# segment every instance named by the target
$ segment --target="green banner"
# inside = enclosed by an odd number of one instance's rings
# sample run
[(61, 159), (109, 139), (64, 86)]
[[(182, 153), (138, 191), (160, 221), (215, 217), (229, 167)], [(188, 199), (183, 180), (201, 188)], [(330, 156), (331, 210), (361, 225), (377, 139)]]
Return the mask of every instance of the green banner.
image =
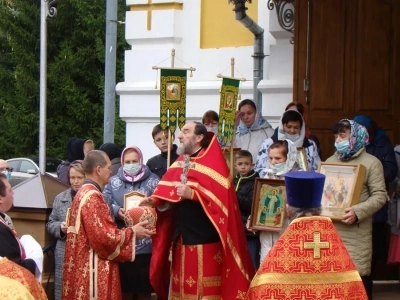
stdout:
[(231, 142), (234, 134), (234, 129), (235, 115), (236, 111), (240, 80), (229, 78), (223, 78), (221, 90), (220, 102), (219, 117), (218, 132), (218, 136), (223, 145)]
[(173, 69), (161, 69), (161, 75), (160, 82), (161, 80), (160, 97), (160, 125), (164, 131), (168, 125), (171, 133), (175, 133), (177, 124), (181, 128), (185, 125), (186, 119), (186, 88), (187, 70)]

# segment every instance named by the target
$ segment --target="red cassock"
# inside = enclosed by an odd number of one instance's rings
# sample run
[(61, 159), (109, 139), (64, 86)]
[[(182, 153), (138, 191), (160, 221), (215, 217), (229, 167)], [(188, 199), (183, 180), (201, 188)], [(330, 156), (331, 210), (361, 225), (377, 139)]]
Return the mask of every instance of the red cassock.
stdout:
[(122, 229), (118, 229), (112, 219), (109, 208), (104, 200), (101, 192), (92, 184), (85, 184), (78, 192), (73, 201), (70, 212), (69, 225), (67, 233), (66, 249), (64, 261), (63, 284), (62, 299), (66, 300), (73, 299), (88, 300), (86, 299), (109, 300), (118, 300), (122, 298), (120, 286), (119, 273), (119, 261), (133, 261), (135, 257), (135, 235), (133, 229), (130, 227)]
[(336, 299), (363, 300), (368, 299), (360, 276), (344, 244), (331, 220), (326, 217), (301, 217), (293, 221), (272, 248), (264, 260), (251, 283), (246, 299), (301, 300), (332, 300)]
[[(196, 157), (191, 157), (187, 185), (191, 187), (193, 191), (191, 199), (199, 202), (218, 233), (220, 238), (220, 243), (197, 245), (183, 245), (178, 242), (171, 247), (174, 229), (174, 207), (163, 212), (158, 211), (157, 228), (157, 233), (153, 238), (153, 250), (150, 271), (150, 281), (160, 300), (172, 299), (230, 299), (243, 299), (254, 274), (254, 270), (248, 249), (235, 192), (228, 168), (217, 140), (214, 136), (208, 148), (202, 149)], [(156, 206), (165, 204), (165, 201), (176, 203), (184, 200), (176, 195), (176, 185), (180, 183), (180, 178), (183, 171), (182, 163), (183, 157), (181, 155), (162, 178), (152, 196), (156, 201)], [(169, 262), (172, 256), (172, 268)]]

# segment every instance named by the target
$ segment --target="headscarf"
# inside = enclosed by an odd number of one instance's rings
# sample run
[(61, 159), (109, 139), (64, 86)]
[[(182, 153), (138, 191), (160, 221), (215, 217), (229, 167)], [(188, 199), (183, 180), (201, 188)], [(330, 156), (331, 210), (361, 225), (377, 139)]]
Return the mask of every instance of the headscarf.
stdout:
[[(145, 173), (145, 169), (143, 166), (143, 155), (140, 149), (136, 146), (128, 146), (122, 151), (121, 158), (121, 164), (122, 172), (124, 176), (128, 181), (132, 182), (136, 182), (140, 180), (143, 176)], [(133, 177), (125, 172), (124, 170), (123, 172), (124, 158), (125, 152), (130, 149), (135, 150), (135, 151), (138, 155), (139, 159), (139, 163), (141, 166), (141, 170), (134, 176)]]
[[(285, 165), (284, 171), (280, 174), (274, 174), (273, 170), (271, 169), (271, 165), (268, 158), (265, 169), (266, 167), (266, 171), (267, 169), (266, 178), (273, 178), (271, 179), (283, 177), (283, 175), (295, 169), (298, 169), (297, 159), (298, 159), (297, 149), (295, 145), (291, 140), (285, 139), (288, 145), (288, 149), (287, 158)], [(270, 147), (268, 150), (268, 154), (269, 156)]]
[(248, 127), (244, 124), (242, 120), (240, 120), (237, 130), (237, 132), (241, 135), (243, 135), (248, 133), (251, 131), (259, 130), (267, 124), (266, 128), (267, 127), (272, 127), (262, 116), (261, 112), (258, 106), (253, 102), (254, 103), (256, 108), (255, 119), (253, 123), (250, 127)]
[(361, 116), (356, 116), (354, 119), (355, 122), (365, 127), (369, 133), (368, 129), (372, 130), (374, 136), (370, 136), (370, 140), (377, 140), (382, 137), (385, 136), (386, 136), (386, 131), (381, 128), (369, 117), (364, 115), (359, 115)]
[(278, 128), (278, 140), (287, 140), (287, 135), (284, 129), (283, 125), (282, 120), (285, 114), (289, 111), (296, 112), (301, 117), (302, 121), (301, 130), (300, 128), (299, 137), (296, 141), (293, 141), (295, 147), (302, 147), (304, 142), (305, 134), (305, 123), (303, 118), (301, 114), (296, 110), (288, 110), (282, 115)]
[(114, 160), (112, 159), (121, 157), (122, 153), (122, 149), (117, 145), (113, 143), (105, 143), (101, 145), (99, 149), (100, 150), (104, 151), (108, 156), (110, 160)]
[(84, 158), (84, 153), (83, 148), (84, 144), (87, 140), (88, 139), (76, 138), (75, 137), (70, 139), (69, 140), (67, 144), (67, 158), (68, 162), (71, 162), (77, 160), (83, 160)]
[(367, 131), (365, 127), (359, 124), (353, 120), (343, 119), (339, 121), (342, 122), (347, 122), (349, 123), (351, 127), (351, 131), (349, 139), (349, 151), (345, 153), (341, 153), (337, 151), (337, 153), (339, 160), (344, 161), (349, 161), (352, 157), (355, 154), (369, 143), (369, 136)]

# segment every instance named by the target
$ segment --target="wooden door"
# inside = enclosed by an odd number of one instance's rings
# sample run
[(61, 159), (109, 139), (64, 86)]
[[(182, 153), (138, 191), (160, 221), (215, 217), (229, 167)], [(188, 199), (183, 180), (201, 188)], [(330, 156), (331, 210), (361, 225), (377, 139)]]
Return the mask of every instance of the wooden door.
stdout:
[[(295, 24), (294, 77), (294, 99), (303, 103), (306, 107), (307, 121), (311, 132), (320, 139), (322, 146), (322, 159), (324, 160), (334, 152), (334, 142), (331, 130), (333, 124), (344, 118), (352, 118), (356, 115), (368, 115), (387, 131), (393, 143), (400, 143), (400, 58), (400, 50), (400, 1), (394, 0), (305, 0), (296, 2), (295, 6), (296, 16)], [(308, 91), (304, 91), (304, 79), (308, 79)]]

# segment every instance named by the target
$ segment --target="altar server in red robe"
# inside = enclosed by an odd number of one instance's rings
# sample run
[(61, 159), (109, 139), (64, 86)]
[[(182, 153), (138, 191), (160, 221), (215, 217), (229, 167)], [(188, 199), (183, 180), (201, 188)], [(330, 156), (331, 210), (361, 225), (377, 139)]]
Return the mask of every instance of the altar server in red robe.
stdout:
[(102, 150), (92, 150), (86, 156), (83, 163), (86, 179), (85, 183), (78, 192), (72, 203), (68, 223), (63, 279), (63, 289), (62, 300), (75, 299), (86, 300), (90, 299), (103, 300), (118, 300), (122, 298), (119, 280), (119, 261), (133, 261), (135, 257), (135, 240), (151, 236), (152, 232), (142, 227), (146, 222), (139, 223), (133, 227), (118, 229), (112, 219), (109, 208), (102, 195), (102, 189), (108, 182), (111, 172), (111, 163), (108, 157)]

